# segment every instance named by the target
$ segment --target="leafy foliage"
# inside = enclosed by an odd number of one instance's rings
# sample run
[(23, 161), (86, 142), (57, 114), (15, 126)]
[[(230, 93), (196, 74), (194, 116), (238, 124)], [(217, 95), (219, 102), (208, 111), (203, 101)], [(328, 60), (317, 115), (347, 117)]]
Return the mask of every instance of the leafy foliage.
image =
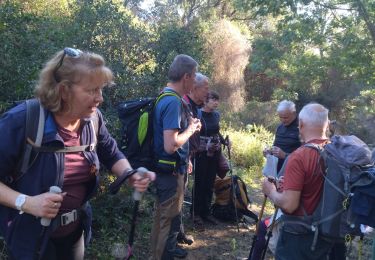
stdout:
[[(273, 136), (268, 130), (274, 131), (279, 120), (273, 115), (277, 104), (282, 99), (294, 100), (299, 108), (311, 101), (319, 102), (330, 108), (330, 117), (339, 121), (342, 133), (352, 133), (372, 144), (374, 139), (375, 75), (375, 2), (371, 0), (320, 0), (229, 0), (211, 1), (159, 0), (145, 11), (141, 7), (141, 0), (122, 1), (118, 0), (5, 0), (0, 2), (0, 89), (0, 114), (15, 101), (31, 97), (43, 63), (56, 52), (67, 46), (100, 53), (114, 72), (117, 85), (104, 91), (104, 103), (102, 107), (110, 132), (117, 137), (120, 128), (115, 108), (118, 102), (143, 96), (153, 96), (166, 84), (169, 65), (176, 54), (185, 53), (195, 58), (200, 65), (199, 70), (209, 76), (211, 88), (219, 91), (222, 98), (224, 125), (233, 142), (233, 164), (240, 166), (239, 172), (251, 180), (260, 177), (260, 170), (264, 161), (261, 151), (265, 145), (272, 142)], [(112, 197), (105, 193), (105, 186), (93, 202), (95, 206), (94, 243), (89, 249), (89, 258), (110, 259), (109, 249), (113, 243), (124, 243), (132, 203), (121, 196), (129, 197), (130, 191), (125, 189), (119, 196)], [(143, 236), (149, 231), (150, 223), (146, 221), (141, 226)], [(142, 212), (146, 213), (151, 204), (142, 206)], [(110, 179), (106, 179), (103, 185), (107, 185)]]

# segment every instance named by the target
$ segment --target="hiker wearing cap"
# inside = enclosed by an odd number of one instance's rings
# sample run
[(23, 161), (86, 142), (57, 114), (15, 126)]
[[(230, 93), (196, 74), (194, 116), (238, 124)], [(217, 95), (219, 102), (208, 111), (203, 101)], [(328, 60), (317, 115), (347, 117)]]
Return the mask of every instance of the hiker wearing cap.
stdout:
[[(298, 216), (311, 215), (317, 207), (321, 196), (324, 181), (322, 172), (324, 171), (323, 161), (319, 160), (320, 156), (319, 152), (306, 146), (302, 146), (289, 155), (285, 168), (283, 187), (283, 192), (278, 192), (274, 184), (265, 179), (263, 182), (263, 193), (277, 206), (281, 208), (285, 216)], [(307, 259), (324, 259), (332, 248), (332, 243), (325, 240), (318, 236), (316, 242), (315, 250), (312, 251), (311, 246), (314, 240), (314, 234), (312, 231), (303, 233), (292, 231), (293, 226), (289, 225), (285, 222), (280, 234), (276, 248), (276, 259), (281, 260), (286, 259), (290, 260)], [(328, 124), (328, 109), (317, 103), (305, 105), (299, 114), (299, 129), (301, 138), (304, 143), (317, 145), (321, 147), (328, 143), (328, 139), (326, 135)]]
[(169, 82), (163, 92), (173, 92), (175, 95), (166, 96), (157, 103), (154, 109), (153, 125), (154, 135), (154, 151), (156, 163), (156, 175), (155, 186), (157, 191), (156, 196), (154, 221), (151, 234), (151, 259), (157, 260), (162, 259), (172, 259), (176, 257), (182, 258), (187, 256), (187, 252), (177, 245), (177, 235), (179, 231), (181, 222), (181, 212), (184, 194), (184, 177), (188, 171), (189, 159), (189, 138), (196, 132), (200, 130), (201, 125), (200, 120), (191, 116), (187, 105), (182, 99), (183, 95), (188, 94), (191, 90), (193, 86), (198, 65), (194, 59), (186, 55), (180, 54), (175, 57), (170, 67), (168, 74)]
[[(41, 105), (38, 115), (31, 115), (25, 102), (7, 112), (0, 120), (0, 155), (0, 230), (6, 241), (11, 259), (84, 259), (84, 244), (89, 241), (91, 233), (91, 208), (88, 201), (96, 192), (98, 185), (100, 164), (104, 165), (119, 177), (131, 170), (130, 164), (118, 149), (115, 141), (108, 132), (98, 107), (103, 101), (102, 91), (105, 86), (112, 84), (113, 75), (100, 55), (71, 48), (66, 48), (54, 55), (45, 65), (39, 76), (39, 80), (35, 90), (37, 108)], [(41, 145), (27, 136), (27, 147), (31, 147), (37, 153), (26, 166), (26, 170), (20, 175), (18, 166), (24, 153), (25, 143), (26, 117), (34, 117), (40, 123), (44, 123), (44, 127), (40, 129)], [(150, 181), (155, 178), (155, 174), (149, 171), (144, 179), (137, 173), (130, 178), (130, 183), (140, 192), (145, 191)]]

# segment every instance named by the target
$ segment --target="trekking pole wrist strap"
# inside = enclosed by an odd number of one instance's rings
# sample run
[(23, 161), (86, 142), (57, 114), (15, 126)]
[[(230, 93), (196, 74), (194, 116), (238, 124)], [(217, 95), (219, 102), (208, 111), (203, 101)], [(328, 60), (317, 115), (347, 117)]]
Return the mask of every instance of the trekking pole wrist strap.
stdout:
[(118, 177), (114, 182), (110, 184), (109, 189), (110, 193), (115, 194), (117, 193), (123, 183), (130, 177), (138, 171), (131, 168), (128, 168), (124, 170), (121, 176)]

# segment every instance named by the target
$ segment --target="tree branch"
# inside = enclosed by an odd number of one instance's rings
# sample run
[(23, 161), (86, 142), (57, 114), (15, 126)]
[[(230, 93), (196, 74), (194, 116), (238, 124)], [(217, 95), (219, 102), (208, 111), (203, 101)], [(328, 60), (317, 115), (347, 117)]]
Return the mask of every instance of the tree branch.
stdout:
[(375, 28), (374, 24), (370, 21), (370, 18), (368, 13), (365, 7), (361, 1), (362, 0), (355, 0), (358, 5), (358, 10), (359, 14), (363, 19), (364, 20), (372, 38), (373, 44), (375, 44)]

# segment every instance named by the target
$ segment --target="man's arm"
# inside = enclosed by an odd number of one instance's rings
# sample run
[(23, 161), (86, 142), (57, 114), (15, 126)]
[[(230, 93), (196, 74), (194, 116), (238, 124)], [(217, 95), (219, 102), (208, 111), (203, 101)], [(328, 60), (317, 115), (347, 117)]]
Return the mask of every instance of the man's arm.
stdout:
[(277, 206), (281, 208), (284, 212), (288, 214), (292, 214), (298, 207), (300, 203), (300, 201), (301, 191), (287, 190), (280, 192), (277, 191), (276, 188), (273, 183), (269, 182), (268, 179), (264, 179), (263, 182), (263, 191), (265, 195), (269, 197), (272, 202)]
[(179, 134), (178, 129), (171, 129), (165, 130), (163, 131), (164, 145), (164, 149), (168, 154), (172, 154), (177, 151), (180, 147), (188, 141), (188, 140), (195, 132), (200, 130), (201, 125), (200, 120), (195, 118), (191, 118), (189, 122), (189, 126), (182, 132), (180, 133)]

